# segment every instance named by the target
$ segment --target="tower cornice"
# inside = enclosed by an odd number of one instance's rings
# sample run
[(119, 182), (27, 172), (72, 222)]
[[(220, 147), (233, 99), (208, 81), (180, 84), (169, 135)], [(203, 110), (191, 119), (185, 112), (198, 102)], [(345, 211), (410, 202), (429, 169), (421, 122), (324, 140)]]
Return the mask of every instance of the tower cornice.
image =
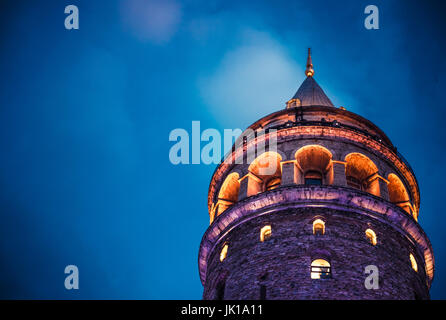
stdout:
[[(349, 111), (344, 108), (335, 108), (322, 105), (314, 105), (312, 106), (303, 106), (280, 110), (272, 113), (260, 119), (247, 128), (254, 130), (261, 129), (268, 127), (268, 123), (270, 123), (284, 115), (290, 115), (295, 118), (296, 113), (300, 113), (303, 118), (312, 114), (319, 114), (319, 119), (320, 119), (327, 115), (339, 116), (343, 116), (357, 122), (357, 125), (352, 125), (359, 130), (368, 131), (370, 135), (374, 135), (379, 139), (380, 139), (391, 148), (395, 148), (386, 134), (376, 125), (371, 121), (353, 112)], [(299, 123), (304, 121), (292, 119), (296, 122), (296, 125), (302, 125), (305, 123)], [(338, 119), (338, 122), (342, 123), (342, 119)], [(368, 129), (361, 129), (362, 126)]]

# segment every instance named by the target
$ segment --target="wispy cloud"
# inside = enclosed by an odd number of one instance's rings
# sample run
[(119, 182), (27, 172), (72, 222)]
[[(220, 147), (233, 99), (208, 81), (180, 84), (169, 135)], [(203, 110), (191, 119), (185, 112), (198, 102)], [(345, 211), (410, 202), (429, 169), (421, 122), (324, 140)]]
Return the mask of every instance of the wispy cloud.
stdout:
[(304, 75), (303, 71), (296, 65), (283, 46), (269, 34), (253, 30), (244, 30), (241, 34), (241, 44), (234, 49), (227, 52), (224, 56), (220, 64), (214, 72), (201, 78), (199, 82), (199, 89), (202, 97), (210, 112), (225, 125), (239, 126), (248, 125), (266, 114), (282, 109), (288, 99), (292, 97)]
[(181, 5), (177, 2), (173, 0), (126, 0), (121, 2), (121, 11), (122, 21), (137, 38), (142, 41), (148, 41), (157, 44), (162, 44), (168, 42), (176, 32), (181, 21), (182, 14)]

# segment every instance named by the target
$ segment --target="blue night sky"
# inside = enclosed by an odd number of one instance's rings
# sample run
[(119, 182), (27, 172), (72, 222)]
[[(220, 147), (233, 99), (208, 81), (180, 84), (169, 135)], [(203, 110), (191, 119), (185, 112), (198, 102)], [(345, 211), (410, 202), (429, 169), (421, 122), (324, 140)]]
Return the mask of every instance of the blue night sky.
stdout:
[[(433, 299), (446, 299), (446, 260), (444, 194), (445, 125), (446, 111), (442, 95), (446, 88), (444, 7), (424, 1), (222, 1), (213, 0), (41, 1), (10, 1), (1, 1), (0, 14), (0, 219), (0, 298), (119, 299), (201, 299), (202, 291), (197, 265), (199, 244), (209, 222), (207, 210), (207, 190), (215, 165), (173, 165), (169, 160), (169, 132), (178, 127), (191, 132), (191, 121), (200, 120), (202, 129), (244, 128), (263, 116), (283, 108), (303, 80), (307, 47), (312, 47), (315, 78), (336, 106), (340, 105), (369, 119), (383, 129), (412, 166), (419, 181), (421, 196), (420, 223), (431, 239), (436, 259), (436, 273), (431, 292)], [(364, 29), (364, 8), (369, 4), (378, 5), (380, 12), (380, 30)], [(80, 12), (80, 30), (64, 29), (65, 5), (76, 4)], [(80, 273), (80, 290), (66, 290), (64, 268), (70, 264), (78, 265)]]

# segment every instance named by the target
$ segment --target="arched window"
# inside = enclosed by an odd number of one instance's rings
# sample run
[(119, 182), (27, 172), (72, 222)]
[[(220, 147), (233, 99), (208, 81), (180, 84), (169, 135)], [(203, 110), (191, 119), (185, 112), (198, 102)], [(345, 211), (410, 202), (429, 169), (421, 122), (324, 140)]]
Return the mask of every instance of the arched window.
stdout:
[(331, 278), (331, 267), (329, 262), (323, 259), (315, 259), (311, 264), (311, 279), (326, 279)]
[(369, 158), (362, 154), (358, 153), (351, 153), (345, 157), (346, 165), (345, 170), (347, 185), (360, 190), (365, 191), (377, 196), (380, 196), (380, 193), (378, 177), (378, 169), (374, 163)]
[(389, 199), (390, 201), (400, 207), (408, 213), (408, 214), (413, 215), (413, 210), (412, 205), (410, 201), (409, 195), (404, 185), (398, 176), (392, 173), (388, 175), (389, 185), (388, 183)]
[(215, 210), (216, 216), (220, 215), (223, 212), (238, 201), (238, 196), (240, 187), (239, 178), (239, 174), (234, 172), (228, 175), (224, 181), (221, 187), (219, 192)]
[(225, 243), (222, 248), (220, 255), (220, 260), (221, 262), (225, 260), (227, 256), (228, 251), (228, 247), (229, 247), (228, 243)]
[(410, 255), (411, 256), (409, 256), (412, 268), (416, 273), (418, 270), (417, 263), (415, 258), (411, 252)]
[(249, 173), (248, 187), (247, 194), (249, 196), (255, 195), (262, 192), (276, 188), (280, 185), (282, 172), (281, 171), (281, 165), (280, 165), (282, 158), (277, 152), (269, 151), (262, 154), (255, 159), (250, 165), (248, 169)]
[(260, 241), (263, 242), (267, 240), (271, 237), (272, 234), (271, 227), (270, 225), (265, 225), (267, 226), (262, 227), (260, 231)]
[(328, 184), (332, 184), (333, 180), (333, 176), (332, 155), (329, 150), (319, 145), (308, 145), (299, 149), (295, 154), (296, 161), (295, 180), (297, 184), (315, 185)]
[(366, 237), (368, 240), (372, 245), (376, 245), (377, 243), (377, 237), (375, 233), (372, 229), (367, 229), (365, 232)]
[(324, 235), (325, 233), (325, 223), (324, 221), (320, 219), (315, 219), (313, 223), (313, 234), (316, 235)]
[(322, 185), (323, 179), (323, 174), (318, 171), (312, 170), (305, 172), (304, 180), (304, 184), (307, 185)]

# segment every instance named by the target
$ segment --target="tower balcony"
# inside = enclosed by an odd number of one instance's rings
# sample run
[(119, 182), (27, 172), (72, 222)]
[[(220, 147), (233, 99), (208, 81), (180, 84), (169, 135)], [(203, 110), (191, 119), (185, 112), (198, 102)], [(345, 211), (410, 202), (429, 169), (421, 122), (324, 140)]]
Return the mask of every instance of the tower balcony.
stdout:
[[(341, 124), (329, 125), (324, 122), (306, 121), (289, 125), (282, 125), (275, 127), (277, 131), (273, 134), (267, 132), (252, 139), (242, 146), (236, 144), (233, 149), (215, 170), (209, 187), (208, 206), (211, 217), (211, 221), (228, 207), (243, 198), (268, 189), (269, 183), (276, 184), (281, 180), (280, 184), (306, 184), (320, 180), (326, 185), (350, 186), (380, 196), (397, 204), (417, 219), (420, 202), (418, 184), (413, 170), (401, 154), (378, 138), (364, 131)], [(268, 182), (254, 169), (254, 165), (245, 160), (258, 154), (257, 145), (268, 145), (271, 135), (275, 135), (277, 146), (274, 151), (264, 153), (275, 153), (277, 158), (277, 167), (282, 171), (270, 175)], [(229, 176), (241, 184), (231, 195), (225, 194), (221, 197), (222, 188), (227, 182)], [(258, 184), (266, 184), (255, 188), (251, 187), (256, 184), (249, 180), (257, 180)], [(308, 152), (301, 152), (304, 148), (309, 148)], [(215, 210), (220, 203), (220, 210)], [(313, 151), (309, 147), (320, 150)], [(275, 164), (276, 160), (270, 160)], [(260, 155), (256, 159), (265, 155)]]

